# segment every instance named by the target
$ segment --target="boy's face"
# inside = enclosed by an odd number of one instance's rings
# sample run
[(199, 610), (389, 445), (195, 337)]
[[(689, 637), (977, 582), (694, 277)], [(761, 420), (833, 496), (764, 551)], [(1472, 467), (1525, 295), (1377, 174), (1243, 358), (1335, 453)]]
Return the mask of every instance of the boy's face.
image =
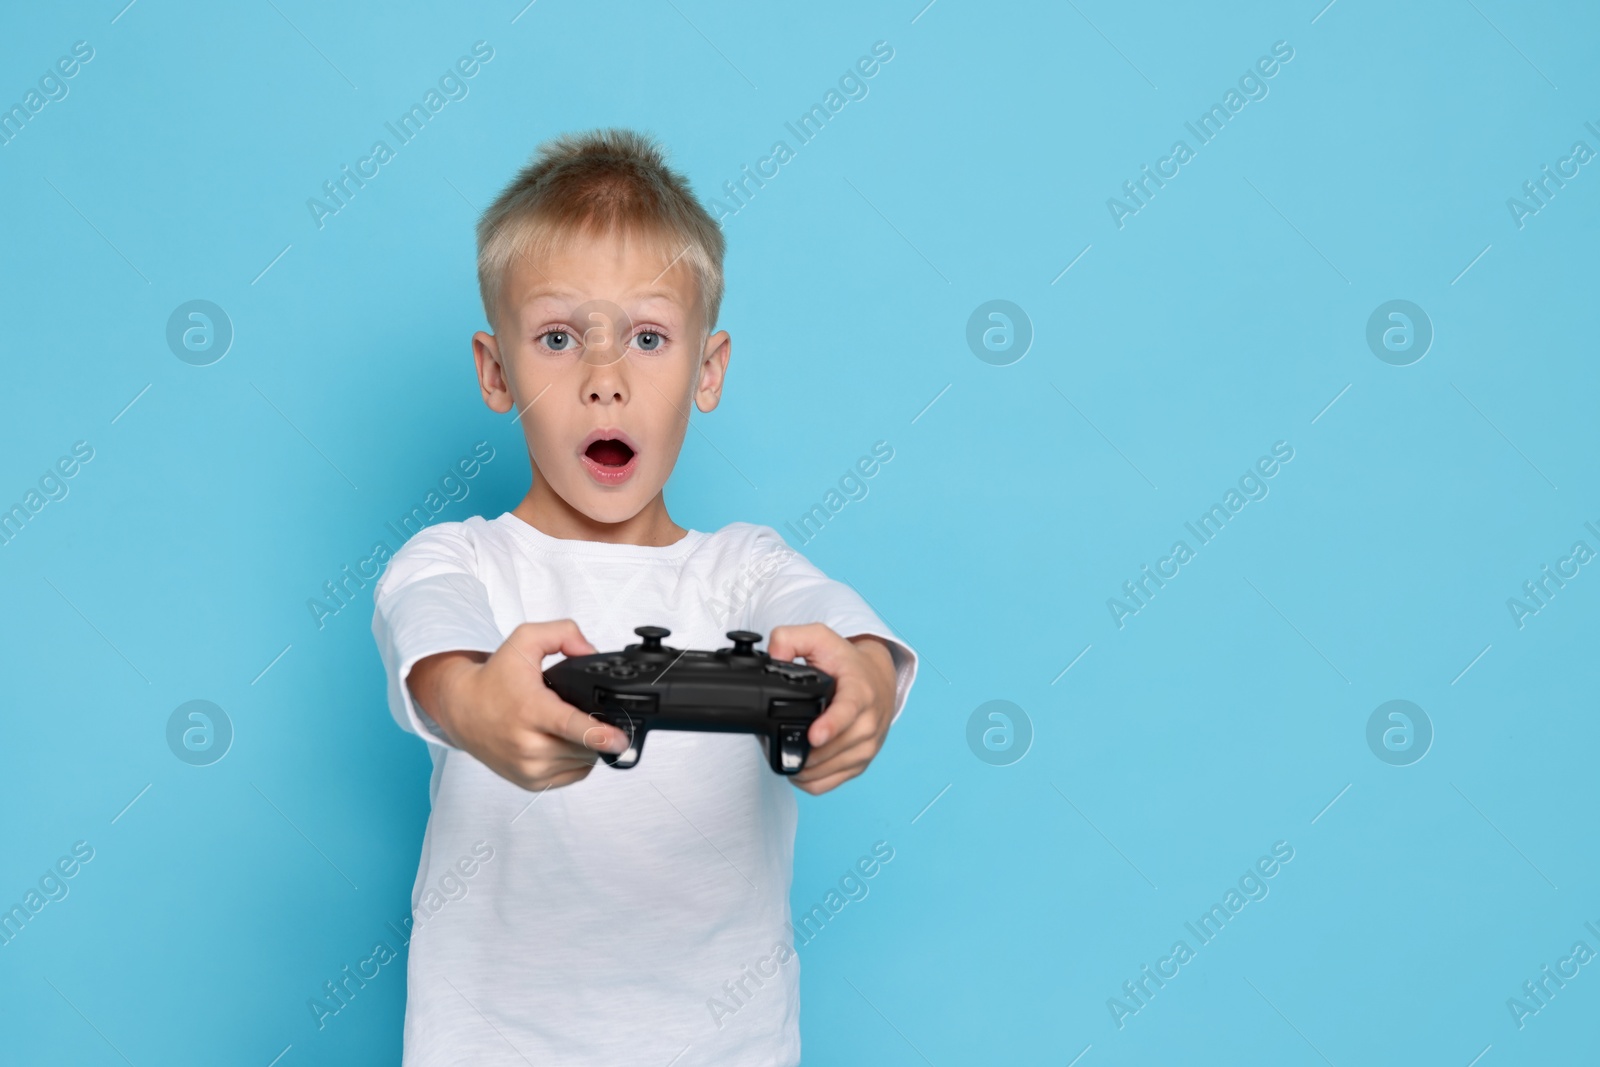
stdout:
[(493, 411), (519, 413), (535, 473), (531, 498), (542, 508), (568, 506), (594, 522), (610, 524), (628, 521), (658, 499), (676, 461), (687, 430), (690, 402), (707, 413), (719, 402), (731, 341), (725, 330), (707, 337), (698, 287), (687, 265), (656, 252), (649, 243), (620, 234), (603, 237), (577, 237), (564, 249), (534, 261), (525, 257), (514, 264), (504, 287), (496, 334), (475, 333), (474, 350), (483, 397)]

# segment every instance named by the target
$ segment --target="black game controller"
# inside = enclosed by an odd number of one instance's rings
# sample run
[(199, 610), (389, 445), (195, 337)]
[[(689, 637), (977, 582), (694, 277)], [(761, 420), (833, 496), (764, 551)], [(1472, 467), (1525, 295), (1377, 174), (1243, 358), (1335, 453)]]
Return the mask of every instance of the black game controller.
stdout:
[(800, 771), (810, 751), (806, 732), (835, 695), (836, 679), (812, 667), (770, 657), (753, 647), (763, 636), (746, 630), (727, 633), (735, 646), (714, 652), (675, 649), (661, 644), (670, 631), (659, 626), (640, 626), (633, 631), (644, 640), (620, 652), (565, 658), (544, 672), (545, 681), (563, 700), (628, 734), (631, 744), (622, 754), (600, 753), (607, 765), (624, 770), (638, 764), (646, 733), (652, 729), (753, 733), (762, 739), (772, 770), (784, 776)]

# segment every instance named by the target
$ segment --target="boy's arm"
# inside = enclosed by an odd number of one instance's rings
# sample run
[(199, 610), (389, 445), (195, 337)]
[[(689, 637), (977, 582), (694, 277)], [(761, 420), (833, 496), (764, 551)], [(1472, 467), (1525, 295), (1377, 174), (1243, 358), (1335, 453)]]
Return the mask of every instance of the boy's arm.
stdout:
[(490, 607), (487, 592), (477, 575), (476, 554), (469, 538), (456, 527), (435, 526), (422, 531), (407, 542), (389, 563), (374, 591), (373, 634), (386, 670), (390, 711), (400, 727), (435, 745), (460, 748), (430, 715), (427, 707), (418, 705), (406, 681), (420, 661), (434, 654), (456, 652), (487, 657), (502, 645), (504, 637)]
[(545, 657), (559, 651), (568, 657), (596, 652), (571, 619), (550, 622), (520, 624), (494, 654), (458, 650), (435, 654), (419, 660), (409, 673), (408, 688), (456, 748), (464, 749), (491, 770), (524, 789), (539, 790), (570, 784), (585, 777), (593, 767), (597, 751), (622, 752), (629, 746), (626, 735), (561, 700), (544, 682), (540, 665)]
[(891, 643), (873, 634), (863, 634), (846, 640), (826, 624), (775, 627), (768, 639), (768, 652), (776, 658), (791, 659), (799, 656), (837, 679), (836, 693), (825, 712), (813, 722), (808, 735), (812, 748), (801, 771), (793, 777), (797, 786), (814, 795), (826, 792), (863, 772), (882, 747), (891, 724), (897, 716), (896, 671)]
[(916, 673), (917, 654), (891, 631), (858, 593), (842, 582), (829, 578), (768, 528), (758, 539), (755, 556), (765, 562), (755, 570), (759, 577), (749, 599), (749, 629), (768, 634), (768, 654), (780, 659), (802, 658), (838, 679), (838, 689), (826, 712), (812, 724), (809, 738), (813, 749), (794, 784), (814, 794), (825, 792), (861, 773), (883, 745), (890, 726), (902, 712)]
[(597, 751), (620, 752), (627, 747), (627, 737), (559, 699), (543, 682), (541, 665), (548, 655), (588, 654), (594, 651), (571, 620), (521, 624), (502, 638), (482, 582), (477, 578), (471, 543), (456, 529), (434, 527), (413, 538), (396, 556), (376, 588), (373, 630), (388, 676), (390, 709), (399, 725), (434, 744), (466, 752), (508, 780), (528, 790), (568, 784), (588, 774)]

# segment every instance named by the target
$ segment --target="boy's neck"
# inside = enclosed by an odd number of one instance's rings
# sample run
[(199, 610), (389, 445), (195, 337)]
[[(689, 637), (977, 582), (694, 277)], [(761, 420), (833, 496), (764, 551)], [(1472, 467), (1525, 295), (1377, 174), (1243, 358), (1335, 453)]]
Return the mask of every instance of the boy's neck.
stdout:
[(621, 522), (607, 523), (595, 520), (574, 508), (537, 477), (527, 495), (511, 513), (541, 532), (555, 538), (662, 547), (674, 544), (686, 536), (688, 531), (674, 523), (667, 512), (663, 494), (659, 493), (639, 513)]

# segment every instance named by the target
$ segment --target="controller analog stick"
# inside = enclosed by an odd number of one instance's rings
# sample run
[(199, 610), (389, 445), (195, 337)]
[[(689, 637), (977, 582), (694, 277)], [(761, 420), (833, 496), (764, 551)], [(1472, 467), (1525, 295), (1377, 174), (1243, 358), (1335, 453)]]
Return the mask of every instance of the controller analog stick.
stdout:
[(663, 627), (647, 625), (634, 628), (634, 633), (643, 639), (641, 651), (652, 651), (659, 652), (663, 650), (662, 639), (670, 635), (671, 631)]
[(762, 635), (758, 633), (740, 630), (726, 632), (726, 636), (734, 642), (733, 655), (738, 656), (756, 656), (754, 645), (762, 639)]

